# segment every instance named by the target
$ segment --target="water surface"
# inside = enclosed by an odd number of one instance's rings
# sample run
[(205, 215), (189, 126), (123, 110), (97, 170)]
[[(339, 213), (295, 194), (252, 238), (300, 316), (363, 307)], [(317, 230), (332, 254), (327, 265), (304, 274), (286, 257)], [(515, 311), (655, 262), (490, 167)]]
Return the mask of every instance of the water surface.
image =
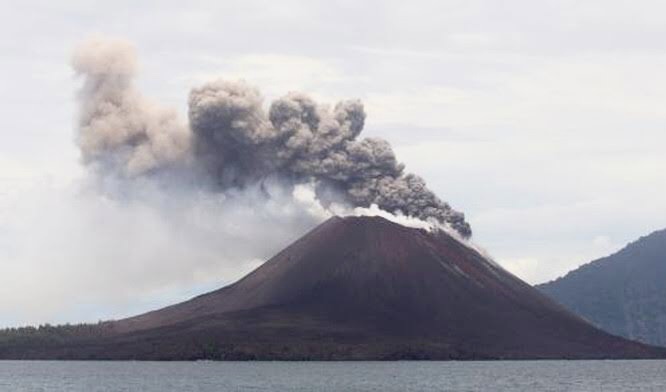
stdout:
[(65, 392), (138, 391), (144, 392), (189, 391), (214, 392), (227, 391), (310, 391), (314, 392), (343, 391), (510, 391), (514, 392), (551, 391), (611, 392), (620, 391), (666, 391), (666, 361), (509, 361), (487, 362), (105, 362), (49, 361), (0, 361), (0, 391), (23, 392)]

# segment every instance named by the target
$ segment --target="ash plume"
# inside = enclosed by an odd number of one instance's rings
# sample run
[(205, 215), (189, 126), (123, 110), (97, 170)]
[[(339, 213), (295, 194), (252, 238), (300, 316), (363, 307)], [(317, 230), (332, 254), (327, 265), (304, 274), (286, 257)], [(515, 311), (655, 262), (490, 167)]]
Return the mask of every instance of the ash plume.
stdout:
[(81, 116), (79, 126), (79, 143), (85, 163), (95, 165), (122, 177), (150, 176), (154, 172), (180, 166), (192, 171), (192, 175), (204, 173), (209, 188), (219, 192), (242, 189), (276, 178), (289, 187), (312, 182), (320, 200), (366, 208), (375, 205), (383, 210), (449, 226), (465, 237), (471, 236), (471, 230), (462, 213), (454, 210), (429, 190), (421, 177), (406, 172), (387, 141), (376, 138), (360, 138), (366, 116), (362, 103), (357, 100), (342, 101), (331, 107), (319, 104), (305, 94), (291, 93), (272, 102), (266, 111), (260, 91), (244, 82), (213, 81), (194, 88), (189, 95), (189, 127), (179, 121), (174, 111), (150, 103), (135, 90), (132, 83), (136, 68), (136, 59), (131, 46), (119, 41), (92, 41), (79, 48), (74, 55), (73, 67), (85, 80), (81, 93)]
[(95, 39), (87, 42), (78, 48), (73, 55), (72, 66), (76, 72), (84, 77), (84, 85), (79, 94), (80, 110), (78, 141), (84, 163), (101, 163), (114, 168), (128, 176), (133, 176), (174, 164), (183, 160), (189, 150), (189, 131), (186, 125), (179, 122), (175, 111), (163, 108), (143, 97), (132, 84), (137, 68), (136, 56), (133, 46), (124, 41)]

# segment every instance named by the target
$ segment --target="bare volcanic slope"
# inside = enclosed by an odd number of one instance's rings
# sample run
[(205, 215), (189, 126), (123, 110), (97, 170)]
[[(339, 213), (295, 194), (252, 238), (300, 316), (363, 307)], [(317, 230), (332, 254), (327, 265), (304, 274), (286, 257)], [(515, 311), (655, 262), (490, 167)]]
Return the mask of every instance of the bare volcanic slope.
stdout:
[(602, 332), (553, 302), (536, 290), (445, 233), (408, 228), (378, 217), (335, 217), (322, 224), (236, 283), (180, 304), (131, 318), (103, 324), (96, 333), (41, 345), (28, 342), (0, 344), (0, 358), (211, 359), (482, 359), (505, 358), (640, 358), (664, 356), (663, 350), (628, 341)]

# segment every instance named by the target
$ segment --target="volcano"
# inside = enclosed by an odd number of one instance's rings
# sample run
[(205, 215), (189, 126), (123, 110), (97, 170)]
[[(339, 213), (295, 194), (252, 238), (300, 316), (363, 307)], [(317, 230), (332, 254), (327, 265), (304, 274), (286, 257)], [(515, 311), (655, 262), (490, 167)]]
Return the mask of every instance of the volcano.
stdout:
[(182, 303), (127, 319), (102, 323), (80, 333), (60, 333), (60, 339), (0, 339), (0, 358), (121, 359), (221, 359), (310, 360), (430, 359), (639, 358), (665, 357), (666, 350), (637, 343), (602, 332), (503, 269), (464, 242), (456, 239), (445, 232), (408, 228), (379, 217), (333, 217), (308, 233), (236, 283)]

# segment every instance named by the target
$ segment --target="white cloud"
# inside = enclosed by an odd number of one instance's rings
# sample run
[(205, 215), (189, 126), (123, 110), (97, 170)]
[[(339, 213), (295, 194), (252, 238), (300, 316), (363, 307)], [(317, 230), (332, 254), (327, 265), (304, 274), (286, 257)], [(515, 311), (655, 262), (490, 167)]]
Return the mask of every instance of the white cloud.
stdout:
[(280, 54), (245, 54), (228, 58), (209, 55), (202, 56), (201, 61), (205, 67), (211, 70), (210, 72), (196, 73), (186, 76), (183, 80), (189, 85), (194, 85), (220, 78), (230, 80), (243, 79), (254, 85), (262, 87), (262, 91), (269, 97), (281, 96), (291, 91), (300, 91), (313, 92), (317, 99), (331, 99), (321, 94), (325, 91), (330, 91), (331, 87), (341, 83), (348, 82), (349, 76), (343, 74), (333, 59), (320, 59), (312, 57)]

